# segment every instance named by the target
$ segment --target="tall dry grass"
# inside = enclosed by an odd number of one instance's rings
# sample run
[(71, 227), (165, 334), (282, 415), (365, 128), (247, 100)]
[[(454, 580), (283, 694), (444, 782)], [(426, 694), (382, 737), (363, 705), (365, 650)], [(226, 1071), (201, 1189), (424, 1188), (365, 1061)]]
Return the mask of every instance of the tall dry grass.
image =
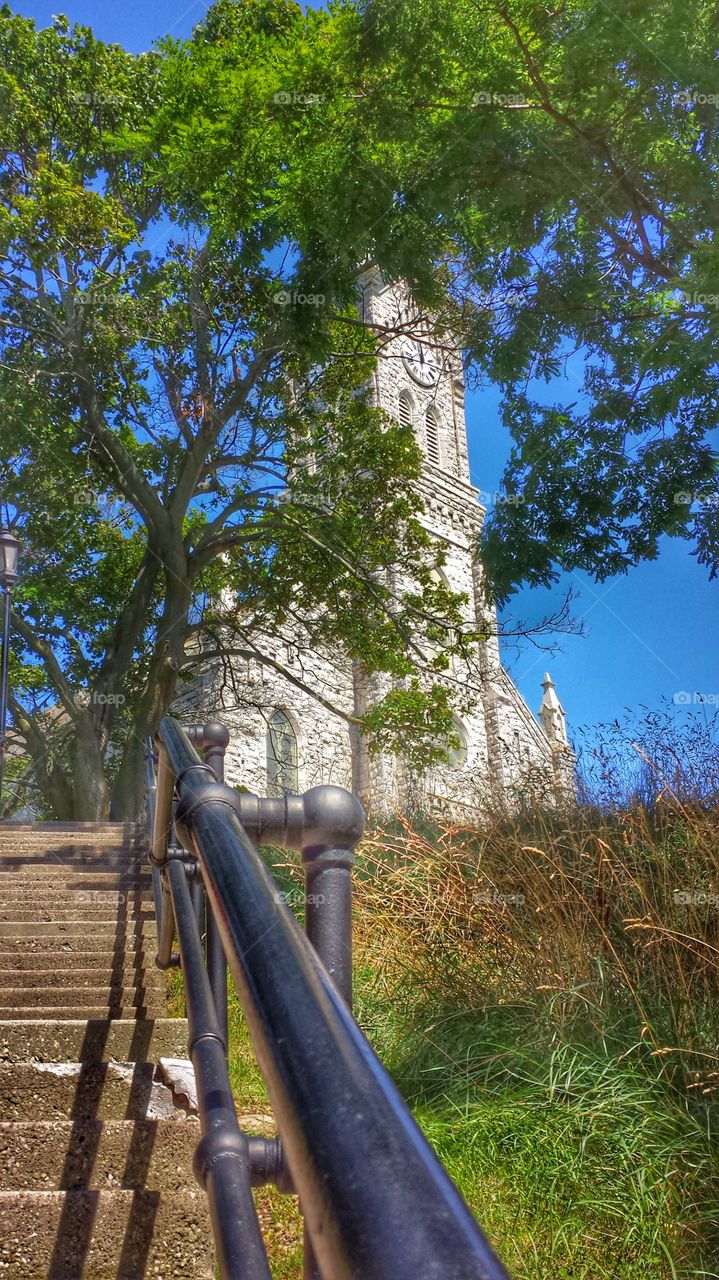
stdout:
[(609, 1022), (627, 1018), (672, 1076), (679, 1072), (693, 1088), (710, 1089), (719, 1083), (717, 1048), (719, 956), (719, 877), (717, 873), (718, 817), (637, 810), (612, 818), (587, 810), (562, 819), (540, 810), (517, 821), (505, 818), (482, 834), (447, 825), (422, 831), (410, 826), (375, 832), (363, 843), (357, 893), (357, 933), (361, 962), (424, 991), (425, 998), (473, 1012), (492, 1004), (542, 1004), (557, 1024), (583, 1024), (600, 1036)]
[[(516, 1280), (544, 1280), (550, 1275), (573, 1280), (716, 1280), (719, 1251), (719, 1155), (716, 1136), (719, 1095), (718, 932), (719, 752), (704, 730), (666, 737), (655, 716), (648, 725), (617, 726), (611, 754), (603, 741), (576, 808), (562, 813), (528, 800), (519, 812), (487, 814), (476, 829), (425, 819), (397, 820), (369, 833), (359, 851), (355, 889), (355, 1005), (357, 1017)], [(299, 862), (275, 851), (269, 854), (276, 876), (302, 900)]]
[(493, 1006), (531, 1006), (557, 1028), (602, 1038), (612, 1026), (646, 1047), (664, 1077), (706, 1097), (719, 1089), (719, 807), (719, 753), (714, 725), (693, 727), (670, 740), (657, 716), (626, 725), (624, 743), (637, 754), (641, 787), (627, 787), (627, 757), (617, 750), (613, 777), (605, 753), (602, 760), (603, 804), (585, 802), (565, 813), (537, 805), (486, 820), (479, 831), (447, 823), (395, 821), (389, 828), (374, 830), (362, 844), (357, 885), (357, 930), (359, 959), (406, 998), (410, 986), (438, 1006), (473, 1012)]

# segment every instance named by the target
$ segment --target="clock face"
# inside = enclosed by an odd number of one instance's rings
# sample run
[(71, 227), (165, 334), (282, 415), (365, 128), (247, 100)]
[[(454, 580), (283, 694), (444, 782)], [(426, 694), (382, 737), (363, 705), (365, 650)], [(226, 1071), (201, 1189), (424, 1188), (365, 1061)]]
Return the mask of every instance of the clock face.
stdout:
[(412, 378), (421, 386), (428, 387), (435, 385), (439, 376), (439, 368), (437, 359), (433, 352), (416, 339), (407, 338), (403, 343), (401, 353), (405, 367)]

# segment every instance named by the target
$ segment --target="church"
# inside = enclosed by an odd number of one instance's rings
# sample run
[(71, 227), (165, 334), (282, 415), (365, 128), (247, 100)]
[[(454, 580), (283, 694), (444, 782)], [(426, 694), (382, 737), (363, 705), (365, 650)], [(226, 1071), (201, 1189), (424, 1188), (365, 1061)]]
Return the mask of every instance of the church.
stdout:
[[(513, 806), (529, 794), (556, 801), (573, 794), (574, 758), (568, 740), (566, 718), (550, 676), (545, 674), (539, 717), (535, 717), (501, 664), (495, 611), (486, 604), (476, 550), (486, 513), (470, 480), (461, 354), (407, 330), (407, 291), (370, 270), (361, 280), (359, 307), (364, 322), (389, 334), (376, 361), (371, 401), (400, 423), (413, 427), (425, 459), (419, 486), (427, 532), (445, 549), (444, 577), (449, 588), (466, 596), (467, 629), (480, 629), (484, 638), (440, 676), (463, 709), (454, 724), (457, 746), (450, 751), (448, 762), (417, 776), (398, 755), (372, 754), (354, 722), (393, 688), (390, 676), (369, 676), (342, 654), (313, 651), (299, 634), (276, 655), (287, 676), (260, 661), (240, 661), (228, 686), (222, 673), (211, 667), (180, 692), (172, 710), (187, 722), (217, 717), (232, 733), (226, 763), (227, 782), (264, 795), (303, 791), (323, 782), (352, 788), (370, 813), (428, 811), (470, 821), (488, 803)], [(312, 697), (307, 688), (322, 692), (324, 704)]]

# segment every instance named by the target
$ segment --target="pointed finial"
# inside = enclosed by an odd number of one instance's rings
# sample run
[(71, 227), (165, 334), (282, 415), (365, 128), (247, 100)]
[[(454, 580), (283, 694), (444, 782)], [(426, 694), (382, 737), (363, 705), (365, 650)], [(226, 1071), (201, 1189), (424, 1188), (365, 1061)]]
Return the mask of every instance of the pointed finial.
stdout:
[(544, 692), (539, 714), (540, 721), (550, 741), (555, 744), (568, 745), (568, 738), (565, 712), (557, 696), (555, 685), (549, 673), (545, 673), (542, 685)]

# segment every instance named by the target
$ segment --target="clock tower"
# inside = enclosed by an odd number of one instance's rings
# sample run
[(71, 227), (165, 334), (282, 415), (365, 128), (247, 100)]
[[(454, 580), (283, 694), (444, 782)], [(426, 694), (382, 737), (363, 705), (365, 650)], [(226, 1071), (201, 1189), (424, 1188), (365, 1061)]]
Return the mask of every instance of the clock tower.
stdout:
[[(360, 314), (376, 335), (378, 349), (371, 395), (390, 419), (412, 428), (425, 458), (418, 484), (424, 527), (444, 551), (443, 577), (448, 587), (465, 598), (463, 624), (472, 639), (447, 671), (430, 678), (447, 686), (457, 710), (454, 728), (458, 744), (447, 763), (419, 776), (395, 755), (371, 756), (356, 726), (365, 711), (393, 689), (391, 676), (370, 674), (340, 651), (321, 651), (302, 627), (290, 625), (279, 634), (255, 635), (255, 649), (234, 666), (229, 679), (223, 664), (212, 665), (178, 694), (174, 709), (191, 720), (222, 719), (232, 731), (226, 764), (228, 781), (262, 793), (296, 792), (326, 782), (350, 785), (373, 812), (444, 810), (455, 820), (475, 821), (486, 797), (510, 806), (525, 795), (572, 794), (573, 758), (567, 739), (564, 715), (548, 675), (539, 724), (500, 662), (495, 611), (484, 598), (482, 566), (476, 554), (486, 512), (470, 479), (461, 351), (426, 319), (413, 314), (406, 289), (368, 270), (360, 284)], [(389, 575), (398, 591), (412, 584), (401, 581), (399, 567)]]
[[(423, 522), (430, 536), (442, 545), (445, 556), (443, 575), (450, 589), (466, 597), (464, 620), (467, 630), (481, 635), (464, 660), (455, 659), (450, 670), (439, 678), (449, 686), (462, 710), (454, 726), (461, 745), (447, 765), (433, 770), (428, 779), (412, 779), (396, 757), (371, 760), (358, 744), (355, 786), (361, 795), (393, 794), (400, 806), (444, 803), (455, 811), (476, 806), (479, 793), (486, 789), (504, 797), (531, 771), (554, 775), (552, 746), (501, 664), (495, 611), (485, 598), (482, 567), (476, 555), (486, 512), (471, 481), (468, 456), (462, 352), (452, 339), (433, 330), (431, 318), (418, 316), (410, 307), (406, 289), (396, 283), (387, 284), (377, 271), (369, 271), (362, 279), (361, 310), (363, 319), (377, 334), (379, 348), (373, 390), (375, 404), (403, 425), (411, 425), (426, 459), (418, 485), (424, 508)], [(366, 680), (355, 677), (357, 711), (385, 695), (391, 686), (386, 678)]]

